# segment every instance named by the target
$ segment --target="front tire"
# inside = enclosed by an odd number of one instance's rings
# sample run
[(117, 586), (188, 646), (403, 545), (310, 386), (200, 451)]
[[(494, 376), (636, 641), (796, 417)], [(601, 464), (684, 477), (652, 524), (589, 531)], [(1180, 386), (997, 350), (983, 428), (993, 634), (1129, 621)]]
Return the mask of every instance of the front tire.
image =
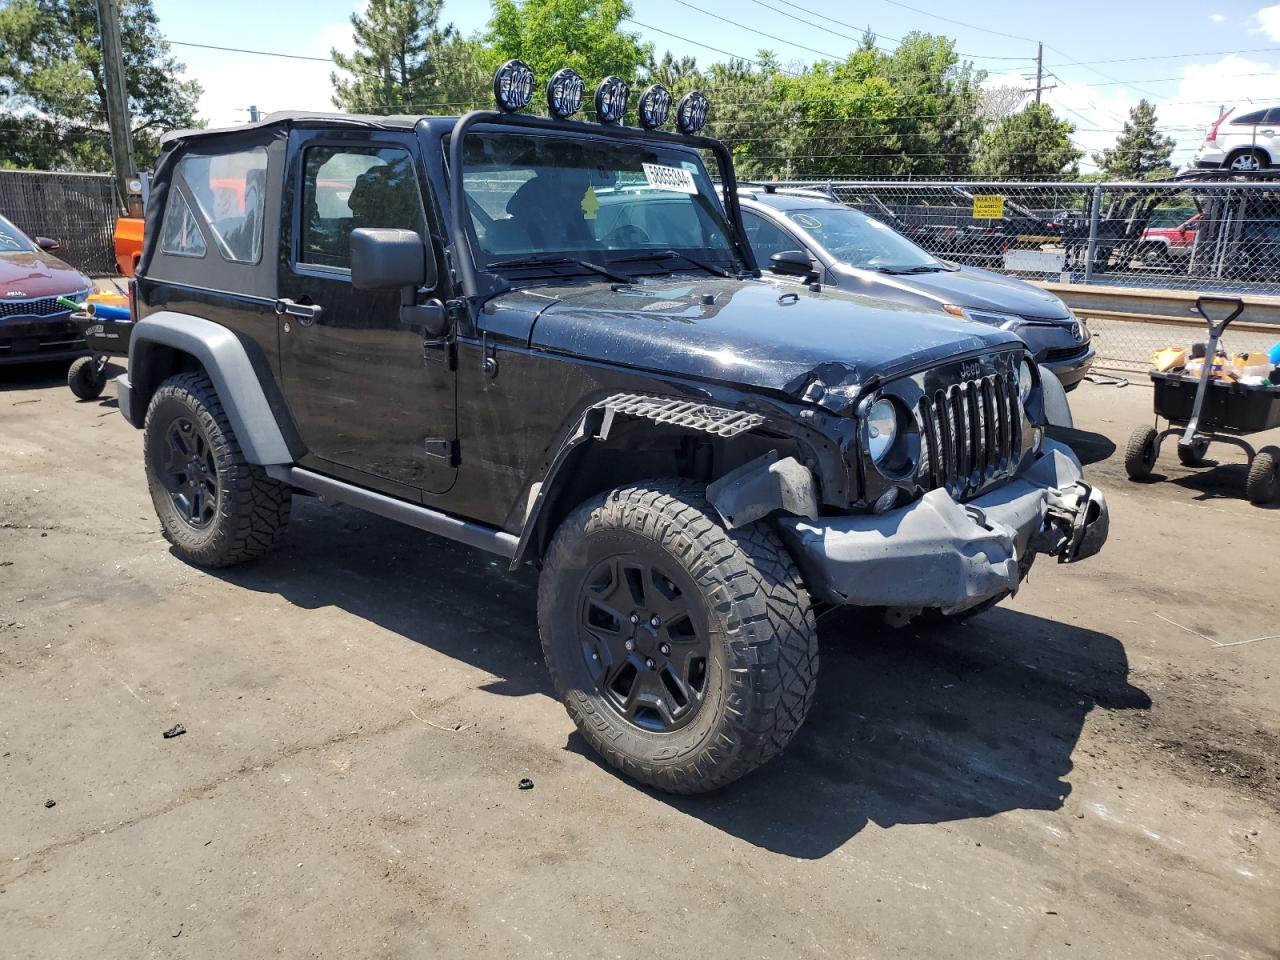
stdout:
[(204, 373), (184, 373), (164, 380), (150, 401), (144, 425), (144, 455), (148, 487), (164, 534), (182, 558), (199, 566), (217, 568), (237, 564), (263, 556), (280, 540), (288, 523), (292, 488), (268, 477), (262, 467), (246, 461), (213, 385)]
[(555, 689), (585, 739), (610, 764), (639, 781), (670, 792), (688, 794), (718, 789), (768, 761), (790, 741), (805, 719), (814, 695), (818, 663), (817, 630), (811, 603), (794, 562), (773, 530), (758, 524), (726, 531), (705, 499), (702, 486), (678, 479), (612, 490), (585, 503), (567, 517), (552, 540), (540, 579), (538, 613), (543, 649)]

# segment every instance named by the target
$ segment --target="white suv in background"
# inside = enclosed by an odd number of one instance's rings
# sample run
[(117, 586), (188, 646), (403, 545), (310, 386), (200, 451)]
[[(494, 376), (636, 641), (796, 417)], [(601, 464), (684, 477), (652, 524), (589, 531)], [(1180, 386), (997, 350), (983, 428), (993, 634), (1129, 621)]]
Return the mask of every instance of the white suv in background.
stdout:
[(1222, 168), (1245, 172), (1256, 171), (1280, 164), (1280, 106), (1256, 109), (1249, 105), (1228, 109), (1210, 129), (1194, 160), (1195, 166), (1201, 168)]

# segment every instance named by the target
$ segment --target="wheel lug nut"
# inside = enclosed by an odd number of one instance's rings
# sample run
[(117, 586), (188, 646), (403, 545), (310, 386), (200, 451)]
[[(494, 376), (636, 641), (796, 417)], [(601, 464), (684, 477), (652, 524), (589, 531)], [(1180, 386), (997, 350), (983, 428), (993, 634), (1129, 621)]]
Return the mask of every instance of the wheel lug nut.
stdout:
[(649, 669), (653, 669), (656, 663), (651, 659), (646, 659), (646, 665)]
[(664, 656), (670, 654), (670, 646), (664, 643), (659, 647), (660, 651)]
[(629, 651), (634, 650), (634, 642), (630, 639), (624, 642), (624, 648)]
[(661, 623), (660, 617), (655, 616), (651, 617), (649, 622), (651, 627), (656, 628), (660, 627)]
[(638, 614), (633, 613), (630, 618), (630, 622), (634, 625), (638, 625), (640, 621), (640, 618)]

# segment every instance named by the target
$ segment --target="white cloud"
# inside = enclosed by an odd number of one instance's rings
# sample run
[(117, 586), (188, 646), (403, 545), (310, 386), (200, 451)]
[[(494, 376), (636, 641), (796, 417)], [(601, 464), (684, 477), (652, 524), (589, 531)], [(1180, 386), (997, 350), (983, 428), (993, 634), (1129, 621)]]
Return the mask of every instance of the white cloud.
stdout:
[(1218, 13), (1210, 14), (1209, 18), (1212, 22), (1216, 24), (1220, 24), (1224, 22), (1226, 18), (1223, 14)]
[(1254, 15), (1254, 19), (1257, 25), (1253, 31), (1262, 33), (1271, 41), (1280, 41), (1280, 3), (1260, 9)]
[[(197, 113), (210, 127), (228, 126), (248, 122), (248, 106), (257, 106), (262, 113), (288, 109), (333, 111), (331, 74), (333, 63), (289, 59), (186, 47), (174, 50), (186, 65), (185, 77), (199, 81), (203, 89)], [(309, 35), (295, 35), (290, 50), (310, 56), (328, 57), (332, 47), (349, 53), (353, 45), (350, 22), (321, 24)]]

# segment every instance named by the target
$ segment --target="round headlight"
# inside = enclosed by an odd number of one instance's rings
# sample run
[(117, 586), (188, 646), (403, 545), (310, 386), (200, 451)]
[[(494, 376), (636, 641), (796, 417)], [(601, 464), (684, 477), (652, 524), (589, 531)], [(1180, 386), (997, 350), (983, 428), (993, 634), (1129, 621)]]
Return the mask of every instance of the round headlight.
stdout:
[(1030, 396), (1034, 386), (1034, 378), (1029, 361), (1023, 360), (1020, 366), (1018, 383), (1019, 397), (1022, 404), (1026, 404)]
[(898, 432), (898, 419), (896, 410), (892, 402), (886, 399), (880, 399), (870, 406), (866, 415), (866, 431), (868, 450), (873, 462), (877, 464), (881, 463), (892, 449)]

